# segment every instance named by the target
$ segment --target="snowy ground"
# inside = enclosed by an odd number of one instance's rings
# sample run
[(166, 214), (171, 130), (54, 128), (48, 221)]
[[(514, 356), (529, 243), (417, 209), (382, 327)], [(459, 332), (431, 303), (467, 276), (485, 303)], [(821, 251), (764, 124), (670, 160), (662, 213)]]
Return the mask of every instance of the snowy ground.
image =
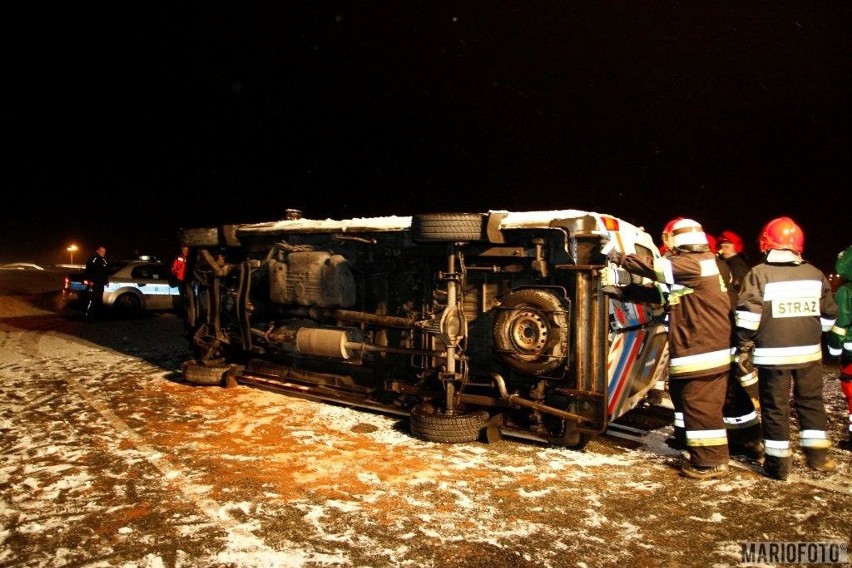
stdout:
[[(841, 466), (835, 475), (807, 471), (799, 454), (793, 476), (786, 484), (763, 477), (754, 463), (736, 461), (728, 479), (698, 482), (678, 476), (679, 456), (662, 443), (672, 428), (667, 421), (636, 442), (603, 436), (581, 452), (510, 439), (496, 444), (441, 445), (411, 438), (405, 419), (297, 399), (246, 386), (229, 389), (184, 385), (176, 371), (187, 354), (179, 322), (170, 314), (133, 321), (110, 320), (88, 325), (65, 312), (56, 313), (50, 296), (0, 296), (0, 566), (161, 567), (442, 566), (734, 566), (739, 564), (741, 542), (755, 541), (849, 541), (852, 531), (852, 456), (848, 450), (832, 449)], [(847, 416), (832, 367), (826, 367), (826, 391), (834, 440), (843, 436)]]

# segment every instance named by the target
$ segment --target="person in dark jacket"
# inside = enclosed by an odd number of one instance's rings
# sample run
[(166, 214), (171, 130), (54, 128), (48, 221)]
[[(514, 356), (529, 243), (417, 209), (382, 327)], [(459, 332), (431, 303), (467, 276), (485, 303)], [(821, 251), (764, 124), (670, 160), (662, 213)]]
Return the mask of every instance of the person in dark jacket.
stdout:
[(718, 245), (718, 254), (729, 267), (732, 275), (734, 292), (738, 294), (744, 278), (751, 266), (745, 254), (744, 244), (742, 238), (734, 232), (729, 230), (725, 230), (720, 233), (716, 240)]
[[(741, 455), (754, 460), (763, 458), (763, 446), (761, 439), (760, 419), (758, 414), (759, 400), (757, 372), (746, 361), (742, 367), (735, 356), (735, 348), (732, 346), (732, 364), (728, 379), (725, 403), (723, 407), (723, 415), (728, 437), (730, 455)], [(707, 235), (712, 252), (717, 253), (717, 263), (731, 299), (732, 310), (731, 314), (732, 322), (742, 281), (749, 269), (742, 251), (744, 247), (741, 238), (732, 231), (723, 231), (718, 238)], [(735, 334), (732, 334), (731, 345), (737, 345)]]
[(101, 316), (103, 305), (103, 295), (105, 287), (108, 283), (109, 271), (109, 264), (105, 256), (107, 250), (105, 246), (99, 245), (96, 249), (92, 257), (89, 258), (86, 264), (84, 273), (89, 289), (89, 299), (85, 313), (85, 318), (91, 320)]
[(822, 333), (829, 331), (834, 324), (838, 311), (828, 280), (821, 271), (803, 259), (804, 232), (790, 217), (779, 217), (768, 222), (759, 236), (759, 247), (764, 256), (763, 262), (753, 266), (743, 281), (736, 311), (736, 328), (739, 358), (750, 358), (757, 369), (765, 454), (763, 469), (768, 476), (780, 480), (788, 479), (792, 464), (790, 437), (791, 387), (800, 429), (800, 442), (810, 468), (820, 471), (833, 471), (837, 465), (828, 455), (827, 417), (823, 397)]
[(708, 241), (701, 225), (692, 219), (680, 219), (673, 224), (668, 254), (651, 262), (643, 256), (612, 251), (608, 255), (608, 260), (629, 272), (667, 285), (670, 291), (668, 295), (669, 312), (668, 333), (670, 354), (669, 369), (669, 387), (676, 412), (682, 412), (689, 460), (681, 468), (682, 475), (696, 479), (722, 478), (728, 471), (729, 452), (722, 410), (725, 399), (727, 379), (731, 364), (732, 304), (719, 272), (715, 254), (709, 250)]

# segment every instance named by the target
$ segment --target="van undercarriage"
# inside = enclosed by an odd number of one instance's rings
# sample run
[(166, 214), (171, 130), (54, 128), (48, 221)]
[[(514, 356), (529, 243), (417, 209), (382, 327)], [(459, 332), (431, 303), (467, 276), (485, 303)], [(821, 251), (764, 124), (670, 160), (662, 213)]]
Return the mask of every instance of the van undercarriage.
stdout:
[[(654, 386), (665, 369), (665, 331), (660, 317), (649, 306), (610, 297), (602, 291), (599, 271), (607, 263), (602, 250), (615, 233), (601, 224), (617, 219), (570, 210), (537, 215), (504, 212), (427, 214), (404, 217), (314, 221), (299, 217), (271, 223), (182, 230), (180, 240), (191, 247), (191, 279), (186, 286), (186, 316), (194, 358), (184, 364), (184, 378), (193, 384), (250, 385), (294, 395), (409, 417), (411, 433), (418, 438), (439, 442), (495, 441), (505, 434), (579, 449), (634, 405)], [(650, 244), (643, 232), (622, 221), (617, 233)]]

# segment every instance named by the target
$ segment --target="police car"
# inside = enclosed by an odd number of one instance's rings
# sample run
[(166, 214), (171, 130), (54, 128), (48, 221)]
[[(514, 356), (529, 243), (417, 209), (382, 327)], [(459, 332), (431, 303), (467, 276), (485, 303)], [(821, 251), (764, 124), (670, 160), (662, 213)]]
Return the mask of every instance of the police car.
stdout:
[[(109, 268), (111, 272), (103, 294), (103, 304), (105, 308), (110, 308), (127, 315), (138, 315), (145, 312), (167, 311), (175, 309), (180, 299), (179, 287), (170, 285), (170, 268), (160, 261), (132, 260), (111, 262)], [(62, 296), (67, 303), (84, 307), (90, 290), (90, 283), (86, 281), (84, 272), (66, 276)]]

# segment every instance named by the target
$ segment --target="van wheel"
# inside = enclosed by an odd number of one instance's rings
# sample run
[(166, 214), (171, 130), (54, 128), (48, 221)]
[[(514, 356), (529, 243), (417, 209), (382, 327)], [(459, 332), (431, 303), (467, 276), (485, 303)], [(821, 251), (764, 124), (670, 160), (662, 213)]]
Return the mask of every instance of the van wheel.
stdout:
[(232, 371), (232, 365), (219, 366), (221, 365), (207, 366), (202, 364), (194, 360), (183, 362), (182, 369), (182, 374), (185, 381), (190, 384), (201, 386), (222, 386)]
[(416, 242), (466, 242), (483, 240), (484, 236), (483, 226), (485, 217), (478, 213), (438, 213), (434, 214), (419, 214), (413, 216), (411, 225), (412, 239)]
[(558, 297), (547, 291), (536, 289), (523, 289), (511, 293), (498, 308), (493, 330), (495, 350), (504, 363), (516, 371), (528, 375), (538, 376), (555, 370), (563, 364), (568, 354), (568, 342), (569, 336), (567, 311)]
[(461, 443), (477, 441), (489, 418), (487, 411), (481, 410), (470, 412), (458, 412), (454, 414), (445, 414), (430, 404), (418, 404), (412, 408), (410, 418), (410, 430), (413, 436), (426, 441), (445, 443)]

